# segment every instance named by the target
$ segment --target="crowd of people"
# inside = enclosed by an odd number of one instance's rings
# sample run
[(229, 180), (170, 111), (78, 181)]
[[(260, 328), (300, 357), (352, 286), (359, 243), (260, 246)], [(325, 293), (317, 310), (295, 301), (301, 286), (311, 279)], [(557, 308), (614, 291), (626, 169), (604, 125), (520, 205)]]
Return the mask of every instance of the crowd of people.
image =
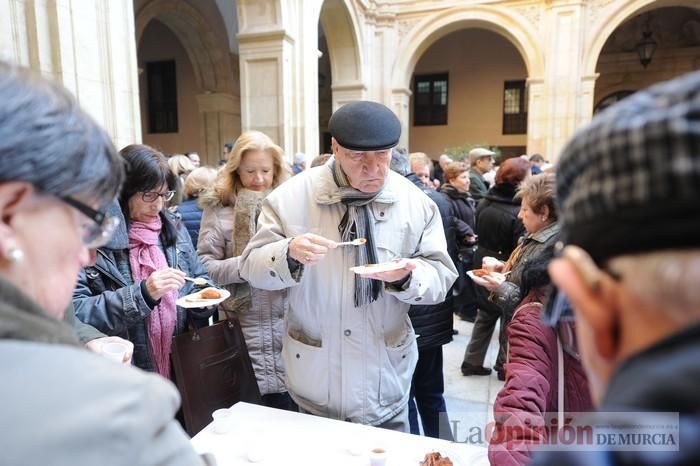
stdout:
[[(492, 464), (693, 464), (699, 452), (693, 441), (697, 427), (699, 273), (697, 198), (700, 182), (700, 72), (640, 92), (605, 111), (573, 137), (553, 168), (538, 154), (495, 161), (496, 151), (477, 146), (459, 160), (397, 150), (402, 126), (389, 107), (370, 101), (347, 102), (329, 120), (332, 150), (311, 160), (299, 152), (288, 165), (282, 149), (262, 131), (246, 131), (225, 147), (219, 168), (204, 166), (197, 152), (167, 156), (156, 148), (136, 143), (117, 151), (105, 131), (83, 112), (66, 90), (13, 65), (0, 65), (0, 248), (0, 369), (3, 373), (0, 457), (2, 464), (214, 464), (213, 457), (196, 455), (176, 416), (179, 403), (171, 357), (173, 337), (233, 314), (240, 322), (263, 405), (372, 426), (454, 440), (444, 397), (443, 345), (452, 341), (454, 314), (475, 324), (460, 367), (463, 376), (489, 376), (484, 360), (492, 334), (500, 320), (499, 353), (493, 370), (505, 384), (494, 402), (495, 432), (488, 451)], [(592, 418), (609, 422), (614, 411), (637, 411), (627, 422), (643, 423), (645, 411), (678, 412), (680, 447), (673, 451), (534, 451), (552, 435), (544, 420), (550, 414), (593, 412), (595, 404), (603, 411)], [(231, 293), (218, 306), (180, 307), (177, 300), (198, 289), (197, 279)], [(97, 354), (110, 342), (122, 342), (127, 349), (118, 365)], [(21, 427), (40, 413), (50, 431), (38, 437)]]

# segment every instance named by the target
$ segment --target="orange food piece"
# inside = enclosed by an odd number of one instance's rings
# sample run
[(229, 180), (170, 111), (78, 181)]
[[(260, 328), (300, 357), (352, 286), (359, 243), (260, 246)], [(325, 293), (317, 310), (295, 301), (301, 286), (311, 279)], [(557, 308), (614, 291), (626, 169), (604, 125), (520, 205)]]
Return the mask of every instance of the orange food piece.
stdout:
[(474, 269), (476, 270), (472, 270), (472, 272), (475, 276), (480, 277), (482, 277), (490, 274), (490, 272), (488, 270), (484, 269)]
[(199, 293), (202, 299), (217, 299), (221, 298), (221, 293), (217, 290), (213, 288), (206, 288)]

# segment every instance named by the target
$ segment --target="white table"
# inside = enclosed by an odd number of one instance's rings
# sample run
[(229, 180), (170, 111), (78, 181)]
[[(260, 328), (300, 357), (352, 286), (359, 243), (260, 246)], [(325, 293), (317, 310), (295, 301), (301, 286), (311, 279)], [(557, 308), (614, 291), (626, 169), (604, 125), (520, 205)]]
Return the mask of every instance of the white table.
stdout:
[[(213, 453), (220, 466), (254, 465), (267, 466), (369, 466), (369, 450), (380, 447), (387, 451), (387, 466), (417, 466), (427, 452), (438, 451), (444, 456), (449, 456), (455, 466), (488, 466), (487, 450), (482, 447), (418, 436), (271, 408), (240, 402), (231, 408), (234, 421), (231, 430), (224, 434), (215, 433), (211, 424), (204, 429), (192, 439), (193, 446), (200, 453)], [(249, 461), (250, 454), (261, 457), (257, 464)]]

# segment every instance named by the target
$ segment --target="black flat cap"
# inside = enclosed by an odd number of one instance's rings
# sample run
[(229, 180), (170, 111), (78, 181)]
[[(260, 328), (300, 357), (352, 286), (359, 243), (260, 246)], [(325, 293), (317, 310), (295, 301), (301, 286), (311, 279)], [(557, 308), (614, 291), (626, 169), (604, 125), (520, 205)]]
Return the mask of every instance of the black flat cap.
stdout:
[(368, 101), (355, 101), (344, 105), (331, 116), (328, 127), (331, 134), (342, 147), (352, 150), (363, 151), (383, 150), (397, 146), (401, 132), (401, 125), (395, 114), (387, 107), (379, 103)]

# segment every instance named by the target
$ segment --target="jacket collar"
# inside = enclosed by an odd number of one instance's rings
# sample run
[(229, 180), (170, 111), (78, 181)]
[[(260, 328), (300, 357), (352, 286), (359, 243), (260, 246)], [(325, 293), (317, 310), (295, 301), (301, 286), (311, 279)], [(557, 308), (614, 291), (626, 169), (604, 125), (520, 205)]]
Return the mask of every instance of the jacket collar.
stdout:
[[(331, 164), (327, 164), (317, 168), (321, 172), (320, 176), (315, 184), (313, 192), (313, 197), (315, 202), (322, 205), (332, 205), (340, 202), (340, 192), (339, 188), (335, 182), (331, 170)], [(391, 171), (389, 171), (387, 180), (382, 190), (373, 203), (392, 204), (396, 201), (397, 197), (394, 192), (395, 184), (392, 179), (401, 176)], [(313, 170), (307, 170), (311, 176)]]
[[(73, 328), (63, 322), (49, 316), (41, 307), (4, 278), (0, 278), (0, 339), (19, 340), (58, 344), (79, 345), (78, 341)], [(73, 312), (72, 305), (67, 312)]]
[(128, 236), (126, 223), (119, 201), (115, 200), (108, 206), (106, 214), (118, 219), (119, 223), (116, 228), (109, 242), (103, 247), (109, 249), (117, 250), (126, 249), (128, 246)]
[(700, 399), (697, 395), (700, 388), (700, 366), (697, 362), (700, 358), (700, 322), (695, 324), (668, 337), (649, 348), (629, 358), (620, 365), (609, 383), (602, 405), (607, 408), (626, 408), (687, 413), (700, 411)]
[(532, 235), (528, 236), (528, 238), (536, 241), (540, 243), (546, 243), (550, 238), (558, 233), (560, 228), (558, 222), (554, 222), (554, 223), (540, 230)]

